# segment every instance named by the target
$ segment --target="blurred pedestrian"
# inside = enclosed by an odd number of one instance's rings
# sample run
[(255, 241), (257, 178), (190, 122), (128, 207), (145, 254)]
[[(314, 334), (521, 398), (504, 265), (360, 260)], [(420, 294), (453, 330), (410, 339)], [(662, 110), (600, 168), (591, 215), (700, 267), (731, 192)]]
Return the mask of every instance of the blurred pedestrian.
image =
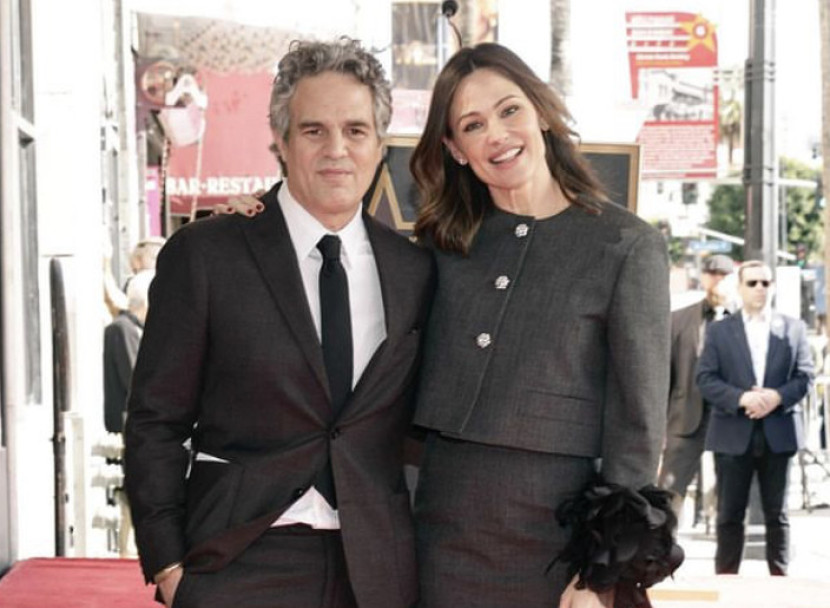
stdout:
[(723, 289), (723, 279), (733, 272), (733, 260), (727, 256), (715, 253), (702, 260), (701, 284), (705, 291), (704, 298), (700, 301), (672, 312), (671, 317), (671, 365), (666, 444), (663, 454), (659, 477), (659, 485), (676, 493), (675, 509), (679, 515), (689, 485), (693, 478), (698, 474), (697, 493), (702, 494), (701, 456), (704, 450), (704, 442), (709, 414), (709, 405), (701, 398), (695, 378), (698, 359), (702, 351), (706, 329), (711, 322), (718, 320), (729, 314), (727, 296)]
[(149, 286), (155, 274), (154, 270), (141, 270), (131, 280), (127, 289), (127, 309), (120, 311), (114, 320), (104, 329), (104, 421), (107, 432), (114, 433), (122, 433), (126, 411), (127, 399), (133, 370), (138, 352), (147, 312)]
[[(148, 290), (155, 274), (154, 270), (140, 270), (132, 279), (127, 288), (127, 308), (118, 312), (117, 317), (104, 329), (104, 348), (103, 352), (104, 372), (104, 425), (107, 432), (117, 434), (119, 438), (117, 443), (123, 447), (123, 430), (127, 407), (127, 402), (133, 370), (139, 348), (148, 307)], [(133, 529), (123, 484), (108, 488), (108, 503), (119, 507), (118, 547), (120, 556), (133, 558), (136, 554)], [(123, 453), (109, 462), (123, 466)]]
[(132, 274), (125, 282), (124, 291), (126, 291), (133, 276), (144, 270), (155, 270), (157, 257), (166, 240), (162, 237), (150, 237), (138, 242), (131, 252), (129, 261)]
[(103, 241), (104, 302), (107, 309), (107, 322), (114, 320), (120, 312), (128, 310), (126, 291), (133, 276), (143, 270), (154, 270), (157, 256), (165, 241), (164, 237), (152, 237), (138, 242), (131, 252), (129, 260), (131, 274), (127, 278), (121, 288), (114, 274), (112, 265), (113, 249), (109, 234), (105, 233)]
[(803, 322), (772, 311), (773, 271), (762, 262), (751, 261), (742, 264), (738, 271), (738, 288), (743, 304), (740, 311), (721, 322), (710, 325), (698, 367), (697, 380), (701, 395), (712, 407), (705, 443), (706, 449), (714, 452), (717, 482), (717, 546), (714, 571), (719, 574), (738, 574), (744, 546), (744, 521), (753, 476), (757, 476), (766, 531), (766, 557), (770, 575), (784, 575), (788, 572), (789, 526), (786, 505), (788, 475), (791, 457), (804, 445), (804, 434), (799, 403), (805, 396), (813, 379), (813, 360)]

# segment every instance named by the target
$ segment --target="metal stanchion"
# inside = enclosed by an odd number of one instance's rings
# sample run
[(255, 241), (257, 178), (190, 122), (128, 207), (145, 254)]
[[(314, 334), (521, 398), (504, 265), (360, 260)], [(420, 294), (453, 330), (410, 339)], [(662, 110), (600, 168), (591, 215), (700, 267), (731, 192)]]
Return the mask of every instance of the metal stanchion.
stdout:
[(830, 396), (830, 375), (823, 374), (816, 377), (813, 389), (803, 402), (802, 414), (805, 436), (805, 447), (797, 454), (801, 473), (802, 495), (802, 507), (809, 512), (815, 507), (812, 500), (812, 493), (810, 489), (810, 476), (807, 468), (812, 465), (820, 467), (823, 471), (826, 478), (830, 478), (830, 471), (826, 452), (828, 444), (827, 403)]

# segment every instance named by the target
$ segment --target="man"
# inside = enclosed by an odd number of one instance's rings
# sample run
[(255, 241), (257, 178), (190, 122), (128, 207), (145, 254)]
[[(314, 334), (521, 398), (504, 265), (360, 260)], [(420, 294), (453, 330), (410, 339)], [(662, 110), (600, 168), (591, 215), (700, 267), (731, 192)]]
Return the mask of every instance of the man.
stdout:
[[(402, 443), (412, 415), (410, 399), (432, 280), (431, 255), (361, 212), (361, 203), (381, 159), (381, 138), (390, 120), (390, 92), (380, 64), (355, 41), (345, 40), (335, 43), (295, 42), (280, 63), (271, 96), (270, 123), (286, 179), (262, 197), (264, 210), (251, 220), (237, 214), (192, 223), (173, 235), (159, 257), (145, 333), (134, 376), (126, 434), (126, 479), (142, 566), (147, 580), (157, 582), (162, 600), (178, 607), (391, 608), (411, 606), (417, 600), (411, 520), (402, 464)], [(181, 443), (191, 441), (192, 459)]]
[(154, 275), (154, 270), (143, 270), (132, 277), (127, 289), (127, 310), (120, 311), (115, 319), (104, 330), (104, 420), (106, 432), (115, 433), (122, 433), (123, 429), (131, 378), (140, 343), (147, 311), (149, 287)]
[(140, 272), (144, 270), (155, 270), (158, 255), (165, 242), (164, 237), (150, 237), (136, 244), (130, 255), (129, 262), (133, 275), (127, 278), (124, 289), (126, 292), (133, 277)]
[(155, 270), (158, 255), (165, 242), (164, 237), (150, 237), (136, 244), (131, 253), (129, 261), (133, 273), (136, 274), (143, 270)]
[[(154, 270), (139, 270), (131, 279), (126, 289), (127, 309), (119, 312), (117, 317), (104, 329), (104, 347), (103, 352), (104, 374), (104, 423), (106, 431), (110, 433), (123, 433), (130, 383), (141, 340), (148, 307), (148, 290), (155, 274)], [(135, 557), (135, 549), (131, 519), (123, 487), (118, 486), (110, 498), (118, 506), (120, 513), (120, 524), (118, 532), (119, 555), (123, 557)], [(116, 461), (123, 463), (120, 457)]]
[[(713, 321), (720, 319), (729, 312), (726, 308), (727, 301), (723, 291), (723, 279), (733, 272), (733, 260), (725, 255), (715, 254), (704, 259), (702, 263), (701, 285), (705, 291), (704, 299), (689, 306), (673, 311), (671, 318), (671, 369), (667, 424), (667, 436), (659, 478), (659, 485), (676, 493), (675, 510), (680, 513), (689, 483), (700, 472), (700, 463), (709, 415), (709, 408), (700, 395), (695, 380), (696, 367), (703, 345), (706, 328)], [(701, 490), (700, 478), (698, 484), (698, 495)]]
[(789, 525), (786, 510), (788, 472), (791, 458), (803, 444), (803, 429), (799, 405), (813, 379), (813, 362), (803, 322), (772, 312), (770, 308), (772, 270), (758, 260), (743, 263), (738, 272), (739, 292), (744, 305), (739, 313), (710, 326), (699, 364), (697, 379), (701, 395), (713, 408), (706, 437), (706, 449), (714, 452), (718, 492), (716, 573), (738, 573), (744, 544), (744, 520), (753, 474), (757, 474), (766, 529), (766, 556), (769, 570), (772, 575), (785, 575), (787, 570)]

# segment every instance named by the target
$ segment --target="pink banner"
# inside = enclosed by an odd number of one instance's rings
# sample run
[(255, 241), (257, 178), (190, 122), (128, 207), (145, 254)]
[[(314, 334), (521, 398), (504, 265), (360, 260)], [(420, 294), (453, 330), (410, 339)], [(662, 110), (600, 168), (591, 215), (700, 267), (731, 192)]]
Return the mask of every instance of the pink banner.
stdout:
[[(194, 205), (198, 208), (210, 207), (232, 196), (270, 188), (279, 177), (279, 168), (276, 157), (267, 149), (272, 142), (268, 120), (268, 107), (272, 77), (269, 73), (242, 74), (238, 73), (219, 74), (203, 68), (199, 70), (198, 79), (208, 101), (204, 116), (204, 131), (200, 140), (180, 147), (172, 147), (165, 181), (172, 214), (189, 214)], [(188, 141), (196, 126), (192, 111), (180, 117), (170, 117), (171, 123), (182, 127), (182, 141)]]

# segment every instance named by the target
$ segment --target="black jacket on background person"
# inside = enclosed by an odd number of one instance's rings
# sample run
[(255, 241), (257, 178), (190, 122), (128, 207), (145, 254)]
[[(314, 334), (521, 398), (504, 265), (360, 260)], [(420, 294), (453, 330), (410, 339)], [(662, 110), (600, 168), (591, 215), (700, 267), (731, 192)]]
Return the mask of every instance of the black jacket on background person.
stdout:
[(115, 319), (104, 329), (104, 421), (107, 432), (114, 433), (123, 432), (129, 387), (143, 331), (143, 326), (135, 315), (127, 311), (121, 311)]

